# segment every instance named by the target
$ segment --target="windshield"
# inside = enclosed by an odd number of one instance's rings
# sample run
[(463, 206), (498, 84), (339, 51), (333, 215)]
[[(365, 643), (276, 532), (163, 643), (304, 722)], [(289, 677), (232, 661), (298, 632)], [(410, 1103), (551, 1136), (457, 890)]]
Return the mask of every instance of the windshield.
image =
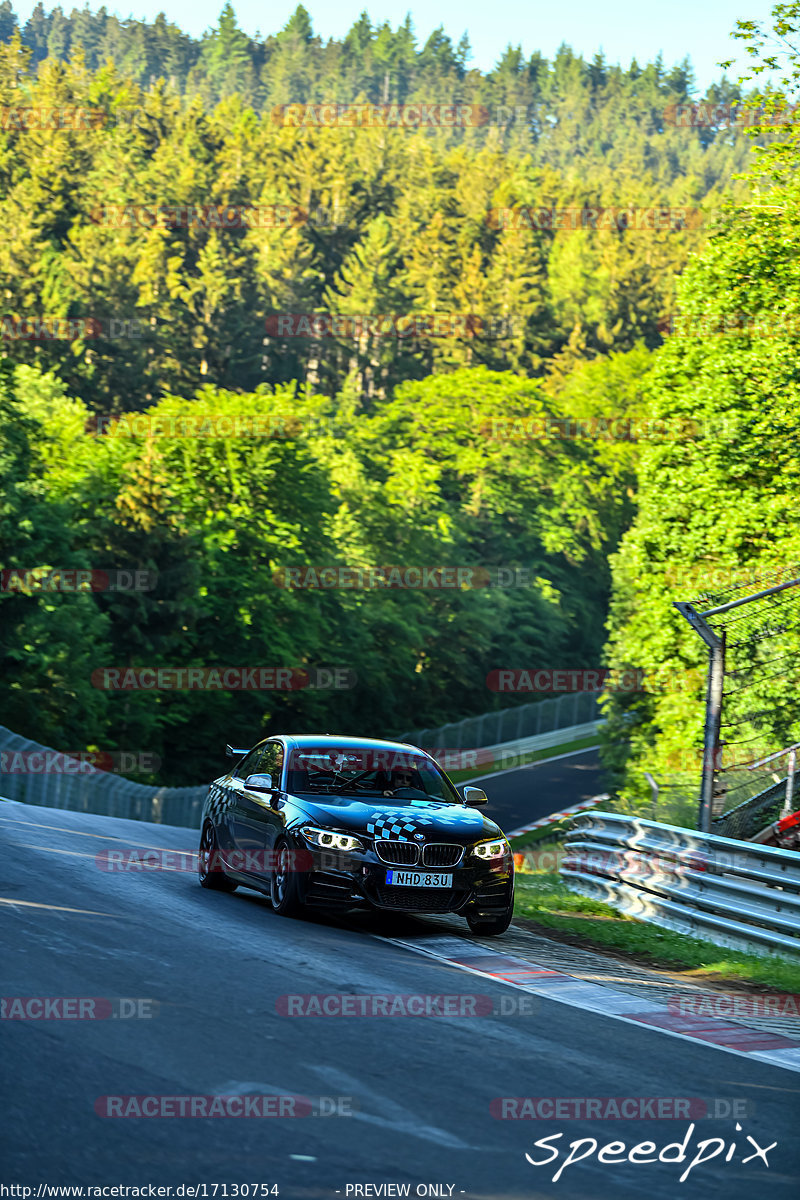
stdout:
[(329, 747), (322, 748), (304, 747), (292, 751), (288, 766), (287, 791), (297, 793), (330, 794), (363, 796), (404, 805), (416, 799), (434, 800), (449, 804), (461, 802), (461, 797), (433, 762), (414, 752), (365, 748)]

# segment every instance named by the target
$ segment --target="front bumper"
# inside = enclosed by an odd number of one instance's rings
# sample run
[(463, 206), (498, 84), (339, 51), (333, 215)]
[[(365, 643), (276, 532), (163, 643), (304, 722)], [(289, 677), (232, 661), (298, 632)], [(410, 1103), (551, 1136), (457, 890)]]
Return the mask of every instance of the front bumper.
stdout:
[[(513, 857), (509, 855), (495, 863), (479, 861), (467, 851), (460, 864), (454, 867), (429, 868), (392, 866), (384, 862), (370, 849), (360, 852), (331, 852), (308, 846), (304, 839), (298, 838), (298, 844), (311, 854), (312, 864), (300, 877), (300, 894), (306, 905), (340, 910), (370, 907), (386, 911), (414, 913), (454, 913), (493, 916), (506, 912), (513, 899)], [(452, 876), (452, 888), (432, 888), (390, 885), (385, 882), (389, 870), (414, 870), (433, 871)]]

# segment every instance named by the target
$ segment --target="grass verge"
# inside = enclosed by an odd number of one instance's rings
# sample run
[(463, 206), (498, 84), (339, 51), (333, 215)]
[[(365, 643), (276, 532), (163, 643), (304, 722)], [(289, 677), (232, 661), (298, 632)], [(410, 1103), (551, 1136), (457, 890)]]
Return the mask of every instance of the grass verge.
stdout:
[(706, 941), (687, 936), (627, 917), (602, 902), (570, 892), (558, 874), (536, 873), (516, 875), (515, 920), (524, 926), (573, 945), (613, 951), (636, 962), (663, 969), (677, 969), (700, 980), (737, 984), (741, 987), (800, 993), (800, 963), (774, 956), (766, 957), (723, 948)]

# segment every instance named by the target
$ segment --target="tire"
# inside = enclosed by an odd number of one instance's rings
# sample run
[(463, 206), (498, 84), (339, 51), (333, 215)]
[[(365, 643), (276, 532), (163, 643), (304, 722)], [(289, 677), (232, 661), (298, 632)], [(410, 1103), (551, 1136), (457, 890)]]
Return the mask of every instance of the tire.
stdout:
[(513, 901), (504, 912), (495, 917), (484, 918), (468, 913), (466, 917), (470, 930), (474, 933), (481, 935), (499, 935), (507, 931), (513, 919), (514, 906)]
[(209, 889), (229, 893), (234, 892), (238, 885), (225, 874), (221, 866), (219, 850), (215, 829), (210, 822), (206, 822), (203, 828), (198, 856), (198, 871), (200, 885)]
[(296, 916), (303, 906), (299, 895), (299, 886), (296, 872), (290, 870), (290, 861), (293, 853), (286, 839), (280, 839), (275, 846), (275, 867), (270, 878), (270, 897), (274, 911), (283, 916), (289, 917)]
[(470, 915), (466, 917), (470, 930), (474, 933), (483, 936), (499, 935), (507, 931), (512, 921), (513, 912), (509, 911), (498, 917), (482, 919)]

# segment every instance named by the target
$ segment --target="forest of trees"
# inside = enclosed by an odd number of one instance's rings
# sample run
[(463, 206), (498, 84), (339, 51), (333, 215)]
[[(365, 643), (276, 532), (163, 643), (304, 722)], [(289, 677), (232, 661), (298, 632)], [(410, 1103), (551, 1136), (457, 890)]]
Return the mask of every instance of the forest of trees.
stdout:
[[(0, 596), (0, 722), (57, 748), (147, 749), (163, 758), (162, 783), (190, 783), (214, 773), (220, 743), (288, 727), (391, 735), (509, 704), (485, 684), (494, 668), (635, 665), (671, 654), (701, 662), (663, 606), (669, 561), (745, 561), (765, 551), (744, 519), (730, 517), (731, 481), (746, 479), (759, 531), (797, 495), (793, 453), (772, 454), (773, 427), (746, 408), (777, 388), (781, 437), (793, 434), (791, 332), (770, 339), (704, 336), (701, 316), (750, 310), (754, 290), (729, 291), (728, 274), (758, 280), (758, 308), (790, 312), (800, 301), (792, 238), (793, 127), (764, 128), (754, 141), (782, 170), (744, 179), (753, 155), (739, 87), (724, 79), (699, 98), (688, 65), (587, 63), (564, 45), (552, 61), (510, 47), (489, 74), (469, 69), (469, 47), (439, 30), (420, 46), (408, 21), (395, 30), (362, 16), (342, 41), (321, 41), (302, 6), (275, 36), (248, 38), (227, 5), (214, 29), (197, 42), (161, 16), (152, 23), (38, 5), (22, 28), (7, 0), (0, 7), (0, 250), (2, 361), (0, 373), (0, 569), (145, 569), (158, 582), (147, 592), (71, 594), (16, 585)], [(358, 681), (348, 690), (107, 692), (95, 686), (99, 667), (348, 667)], [(280, 585), (282, 569), (298, 565), (523, 567), (527, 585), (449, 590), (292, 590)], [(480, 105), (481, 120), (464, 128), (324, 127), (287, 122), (285, 105)], [(635, 739), (608, 751), (616, 788), (634, 797), (654, 745), (696, 728), (699, 693), (668, 702), (638, 696)], [(718, 541), (676, 537), (675, 525), (707, 522), (714, 508), (725, 532)], [(269, 418), (270, 436), (227, 436), (221, 423)], [(708, 422), (691, 434), (642, 435), (654, 418), (684, 431), (701, 411)], [(610, 731), (630, 728), (631, 698), (611, 698)], [(715, 416), (745, 422), (748, 440), (720, 439)], [(164, 434), (180, 417), (212, 431), (197, 437)], [(733, 382), (729, 354), (752, 380), (752, 399)], [(125, 426), (125, 414), (146, 414), (150, 425)], [(770, 254), (785, 265), (771, 282)], [(594, 433), (565, 436), (577, 421)]]
[[(746, 130), (725, 121), (683, 127), (668, 115), (689, 98), (689, 67), (666, 71), (659, 62), (626, 70), (580, 59), (564, 47), (552, 63), (510, 51), (489, 77), (459, 67), (442, 34), (437, 55), (408, 41), (409, 79), (397, 62), (388, 73), (394, 98), (482, 104), (493, 122), (463, 129), (297, 128), (275, 119), (274, 103), (369, 99), (377, 93), (368, 65), (388, 36), (362, 20), (340, 46), (297, 33), (309, 17), (298, 8), (259, 73), (265, 98), (210, 85), (216, 37), (222, 64), (237, 61), (228, 40), (233, 15), (226, 9), (192, 76), (167, 76), (168, 56), (155, 56), (166, 75), (131, 73), (127, 58), (97, 61), (77, 32), (102, 17), (73, 13), (71, 57), (38, 61), (30, 23), (0, 48), (0, 84), (5, 152), (0, 163), (0, 273), (6, 346), (11, 359), (53, 369), (93, 411), (106, 413), (148, 406), (166, 392), (187, 396), (207, 382), (244, 390), (291, 381), (332, 396), (348, 385), (367, 400), (388, 395), (399, 382), (475, 364), (540, 378), (602, 353), (657, 346), (674, 313), (674, 280), (746, 166), (751, 142)], [(399, 339), (370, 332), (321, 340), (282, 336), (275, 313), (348, 315), (452, 313), (469, 320), (470, 336)], [(40, 342), (12, 336), (22, 321), (43, 316), (85, 321), (91, 337)], [(27, 112), (90, 113), (89, 127), (17, 128), (12, 115)], [(545, 228), (543, 213), (606, 213), (598, 229)], [(618, 229), (614, 216), (656, 212), (667, 212), (654, 229)], [(722, 83), (708, 99), (730, 108), (739, 91)], [(127, 33), (150, 37), (150, 28), (134, 21)]]
[[(124, 75), (145, 89), (161, 79), (178, 92), (198, 93), (208, 103), (234, 94), (255, 108), (295, 101), (353, 99), (358, 93), (375, 102), (404, 101), (420, 94), (429, 99), (457, 93), (461, 98), (509, 104), (536, 105), (552, 96), (554, 83), (565, 83), (563, 62), (560, 81), (550, 79), (549, 63), (537, 52), (527, 62), (519, 47), (509, 46), (493, 72), (485, 74), (469, 68), (470, 48), (466, 34), (455, 45), (441, 26), (420, 46), (409, 17), (394, 31), (388, 22), (374, 26), (364, 11), (344, 39), (324, 41), (314, 33), (311, 14), (300, 4), (284, 28), (274, 35), (249, 37), (238, 25), (233, 7), (226, 2), (215, 27), (197, 41), (160, 13), (153, 22), (119, 18), (104, 7), (93, 13), (86, 7), (66, 13), (59, 5), (47, 12), (39, 0), (25, 24), (20, 23), (9, 0), (0, 3), (0, 40), (8, 42), (17, 31), (36, 66), (48, 58), (63, 62), (80, 51), (89, 70), (101, 69), (110, 58)], [(594, 92), (644, 75), (684, 99), (693, 88), (688, 60), (667, 71), (660, 61), (642, 69), (634, 61), (628, 73), (608, 64), (600, 53), (582, 71)]]

